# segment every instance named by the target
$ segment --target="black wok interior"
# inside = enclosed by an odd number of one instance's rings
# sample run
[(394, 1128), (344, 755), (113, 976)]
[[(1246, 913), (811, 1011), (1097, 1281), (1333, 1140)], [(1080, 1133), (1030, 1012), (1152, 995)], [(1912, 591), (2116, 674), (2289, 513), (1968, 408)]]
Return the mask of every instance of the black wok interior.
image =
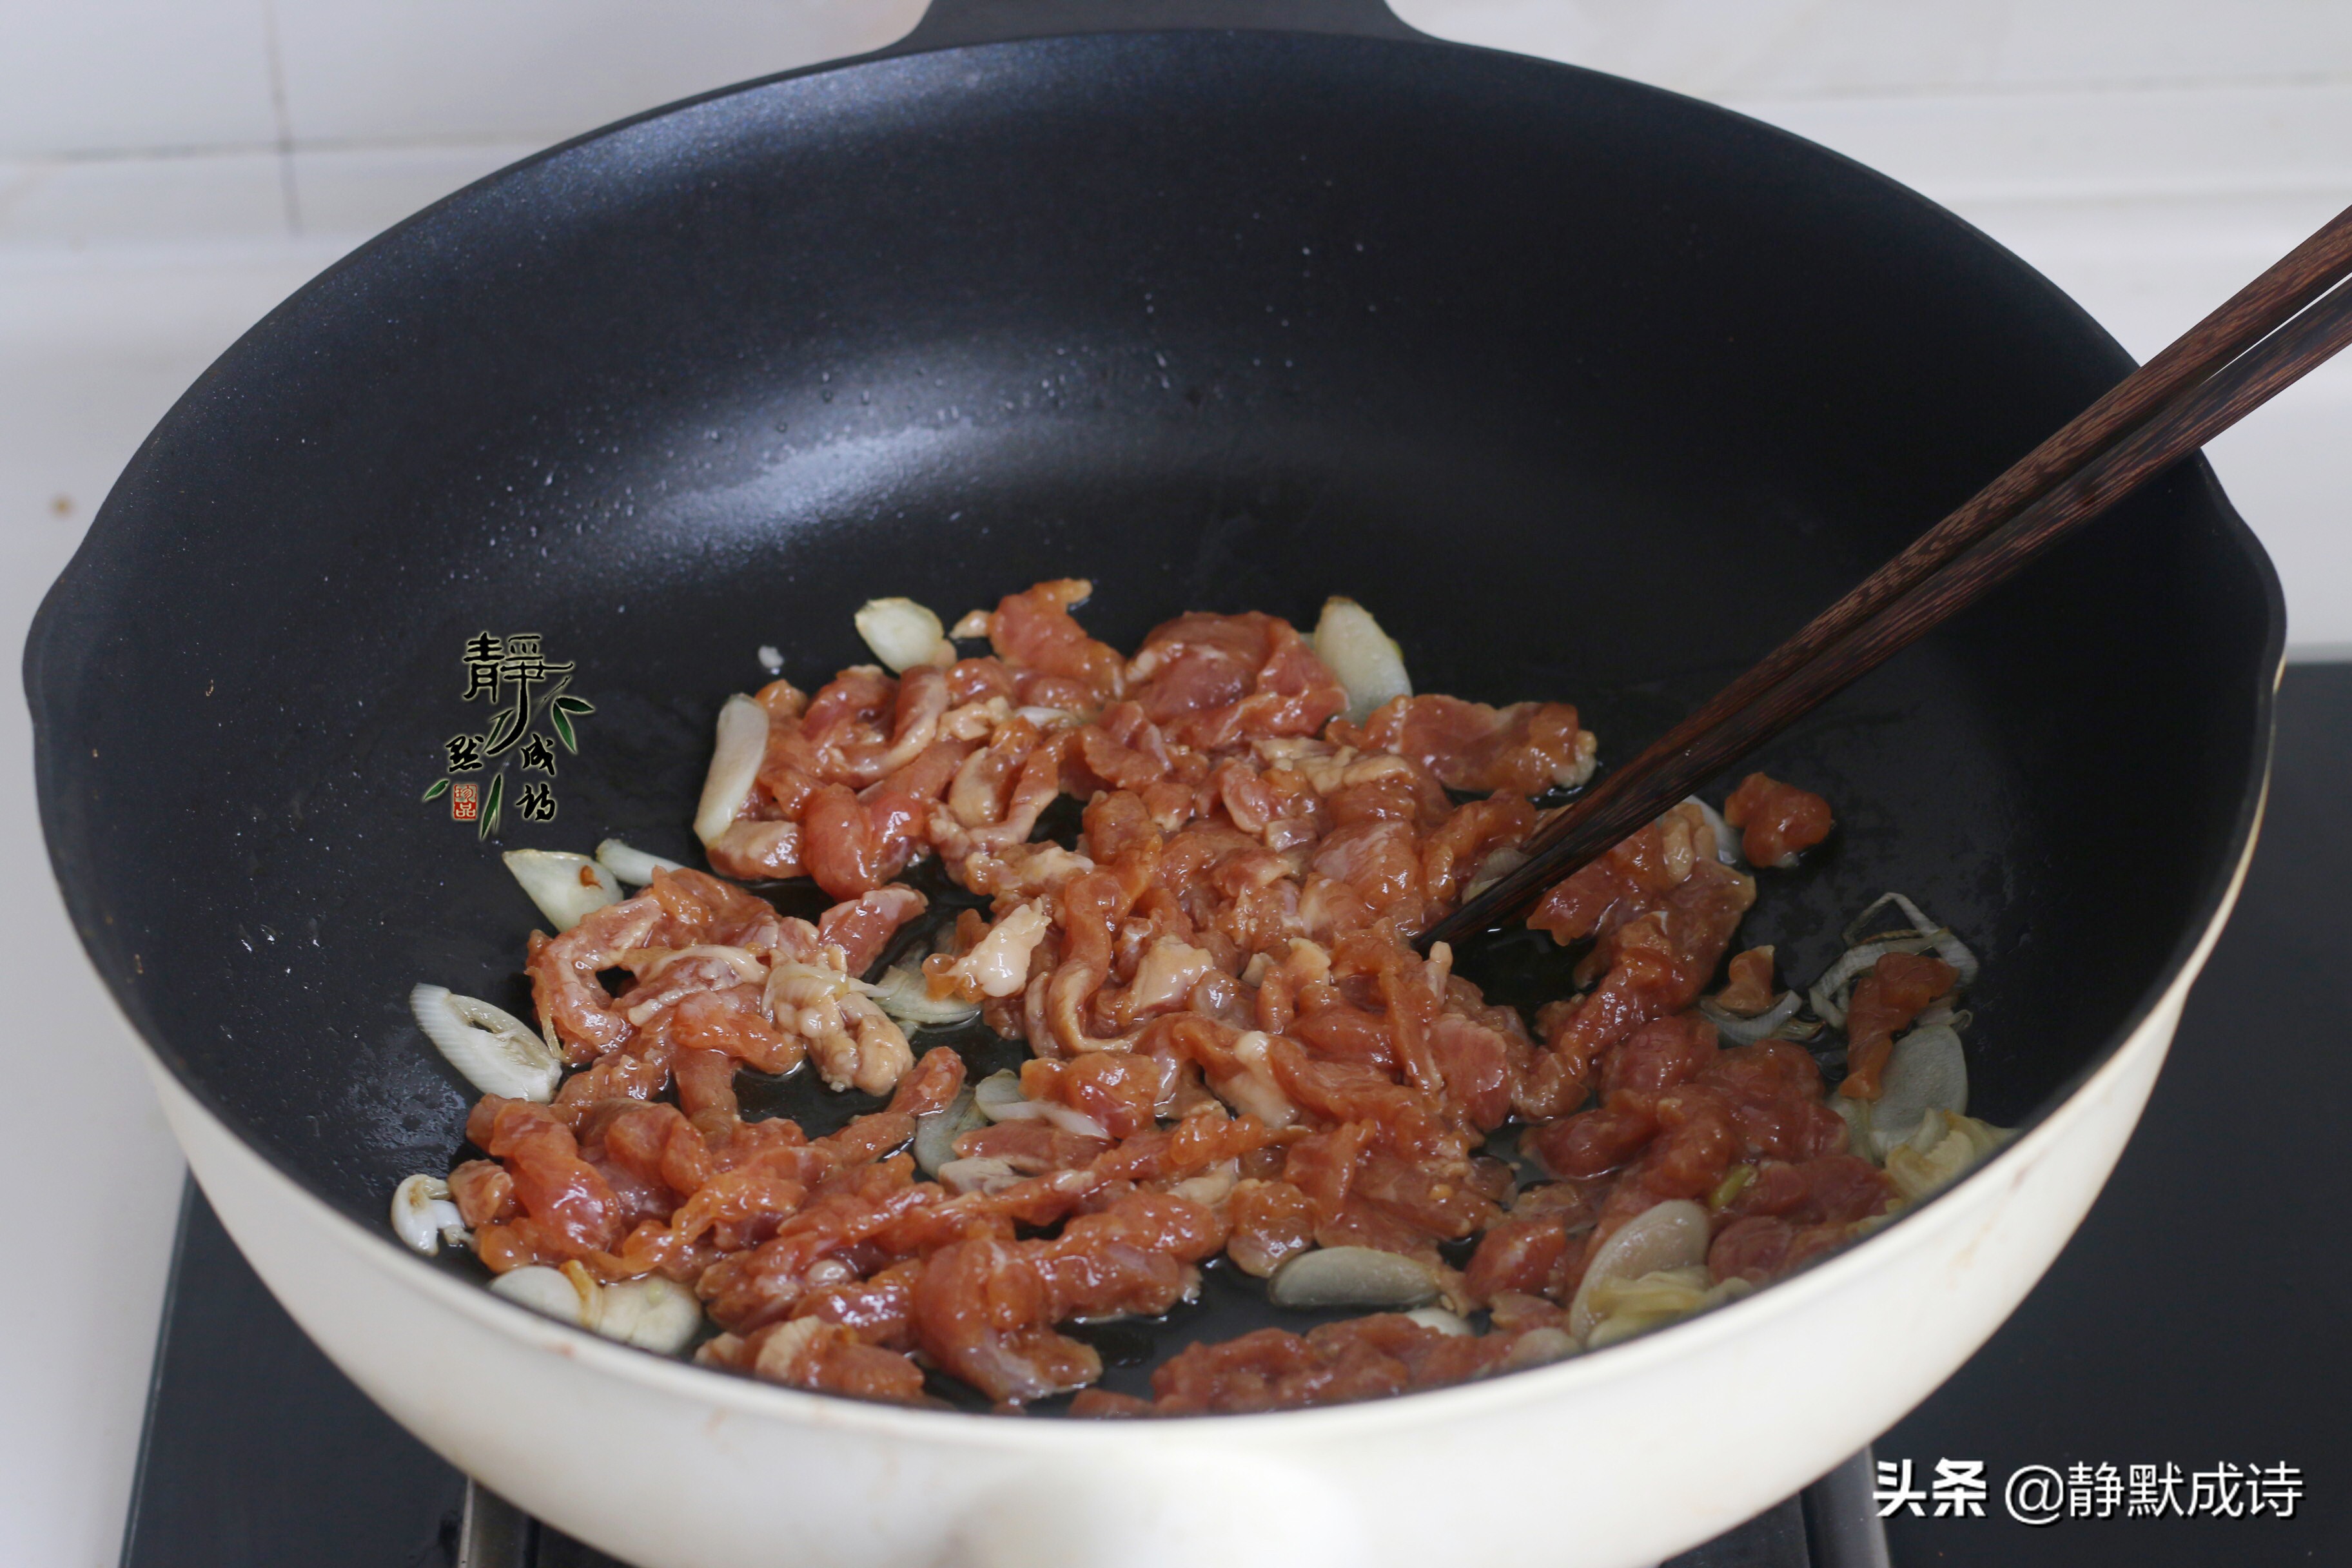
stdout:
[[(521, 1007), (521, 942), (539, 918), (497, 859), (502, 847), (588, 848), (609, 833), (682, 859), (718, 704), (766, 680), (754, 650), (772, 644), (803, 687), (864, 658), (849, 613), (871, 595), (908, 594), (951, 616), (1049, 575), (1095, 579), (1087, 622), (1123, 647), (1178, 610), (1265, 608), (1307, 621), (1330, 592), (1360, 598), (1402, 642), (1420, 689), (1574, 700), (1620, 760), (2115, 381), (2129, 361), (2054, 287), (1955, 217), (1859, 166), (1738, 116), (1608, 78), (1480, 50), (1363, 37), (1202, 32), (1079, 37), (907, 56), (753, 85), (625, 125), (492, 177), (368, 246), (278, 310), (209, 371), (137, 454), (44, 611), (26, 653), (46, 828), (74, 918), (117, 997), (173, 1070), (260, 1150), (375, 1230), (399, 1178), (452, 1162), (470, 1095), (411, 1024), (404, 995), (421, 979)], [(1803, 869), (1771, 875), (1743, 934), (1810, 979), (1852, 913), (1894, 887), (1955, 925), (1987, 961), (1969, 1044), (1979, 1115), (2027, 1121), (2110, 1050), (2181, 961), (2251, 831), (2284, 618), (2270, 566), (2201, 464), (2189, 463), (1774, 745), (1759, 764), (1831, 796), (1842, 830)], [(460, 644), (480, 631), (538, 632), (594, 707), (555, 782), (561, 815), (481, 839), (421, 795), (482, 706), (461, 703)]]

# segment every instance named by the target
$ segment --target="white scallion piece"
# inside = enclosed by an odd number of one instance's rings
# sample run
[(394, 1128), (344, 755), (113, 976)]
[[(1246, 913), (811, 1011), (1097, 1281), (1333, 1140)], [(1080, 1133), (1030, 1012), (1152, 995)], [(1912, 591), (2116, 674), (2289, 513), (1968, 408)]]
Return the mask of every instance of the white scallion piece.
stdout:
[(1795, 1016), (1803, 1000), (1799, 994), (1791, 989), (1769, 1010), (1751, 1017), (1742, 1017), (1725, 1009), (1712, 997), (1701, 998), (1696, 1009), (1714, 1025), (1724, 1037), (1738, 1044), (1751, 1044), (1770, 1037)]
[(1277, 1306), (1291, 1308), (1365, 1307), (1402, 1310), (1429, 1304), (1441, 1293), (1441, 1281), (1432, 1270), (1415, 1259), (1366, 1247), (1318, 1247), (1283, 1262), (1268, 1281), (1268, 1298)]
[(698, 837), (707, 847), (725, 832), (750, 795), (765, 754), (769, 728), (767, 710), (751, 698), (739, 694), (729, 698), (718, 716), (714, 752), (694, 823)]
[(2008, 1130), (1996, 1128), (1979, 1120), (1948, 1110), (1931, 1110), (1910, 1139), (1891, 1148), (1885, 1167), (1901, 1199), (1916, 1203), (1943, 1185), (1959, 1177), (2013, 1134)]
[(1587, 1349), (1598, 1349), (1688, 1316), (1726, 1300), (1738, 1299), (1753, 1289), (1748, 1280), (1737, 1278), (1712, 1285), (1704, 1264), (1655, 1271), (1633, 1279), (1616, 1278), (1601, 1284), (1592, 1296), (1597, 1320), (1586, 1339)]
[(1369, 612), (1351, 599), (1334, 595), (1325, 603), (1312, 637), (1312, 650), (1339, 681), (1349, 699), (1345, 716), (1352, 722), (1360, 723), (1376, 709), (1394, 698), (1411, 695), (1412, 689), (1399, 645), (1386, 634)]
[(1017, 1076), (1009, 1070), (994, 1074), (974, 1086), (975, 1103), (989, 1121), (1042, 1120), (1076, 1135), (1108, 1141), (1110, 1136), (1099, 1122), (1069, 1106), (1051, 1101), (1031, 1101), (1023, 1095)]
[(1005, 1119), (1026, 1102), (1021, 1092), (1017, 1075), (1008, 1070), (998, 1072), (980, 1080), (972, 1089), (976, 1103), (983, 1115), (992, 1121)]
[(661, 870), (675, 872), (686, 868), (681, 863), (635, 848), (616, 838), (609, 838), (597, 845), (596, 860), (622, 884), (641, 887), (650, 884), (656, 872)]
[(1873, 1119), (1871, 1102), (1832, 1090), (1826, 1102), (1846, 1122), (1849, 1138), (1849, 1152), (1874, 1162), (1880, 1158), (1871, 1135)]
[(1853, 945), (1857, 934), (1864, 931), (1874, 913), (1892, 902), (1910, 923), (1906, 931), (1886, 933), (1893, 936), (1923, 938), (1925, 944), (1909, 950), (1923, 952), (1931, 950), (1957, 971), (1956, 989), (1966, 989), (1974, 984), (1981, 965), (1973, 952), (1948, 928), (1937, 923), (1905, 895), (1890, 890), (1873, 902), (1846, 929), (1846, 941)]
[(1469, 1322), (1460, 1315), (1442, 1307), (1429, 1306), (1410, 1310), (1403, 1315), (1419, 1325), (1450, 1336), (1460, 1337), (1472, 1335), (1475, 1331)]
[(950, 1160), (940, 1166), (936, 1178), (951, 1193), (961, 1195), (976, 1193), (986, 1195), (1017, 1184), (1026, 1179), (1006, 1161), (992, 1157), (974, 1157)]
[(1937, 955), (1957, 971), (1955, 988), (1962, 991), (1973, 985), (1981, 967), (1976, 955), (1951, 930), (1934, 921), (1908, 899), (1900, 893), (1890, 892), (1885, 897), (1895, 902), (1912, 922), (1913, 927), (1931, 938)]
[(872, 997), (884, 1012), (903, 1025), (919, 1027), (951, 1026), (967, 1023), (979, 1015), (981, 1005), (953, 997), (935, 998), (929, 994), (927, 979), (919, 970), (893, 965), (872, 986)]
[(1501, 1371), (1519, 1371), (1557, 1362), (1577, 1354), (1582, 1346), (1565, 1331), (1555, 1327), (1542, 1327), (1527, 1331), (1513, 1342), (1499, 1366)]
[(551, 1102), (562, 1075), (562, 1059), (530, 1026), (491, 1004), (431, 984), (418, 984), (410, 993), (410, 1006), (417, 1023), (443, 1056), (481, 1093), (542, 1103)]
[(1895, 1146), (1910, 1139), (1931, 1111), (1966, 1112), (1969, 1085), (1960, 1036), (1947, 1025), (1916, 1027), (1895, 1042), (1882, 1079), (1882, 1092), (1870, 1112), (1870, 1134), (1874, 1153), (1883, 1159)]
[(1810, 989), (1807, 995), (1815, 1014), (1833, 1026), (1843, 1027), (1846, 1020), (1846, 1004), (1852, 985), (1888, 952), (1924, 953), (1935, 944), (1927, 934), (1906, 937), (1891, 937), (1850, 947)]
[(923, 664), (945, 668), (956, 662), (956, 650), (947, 639), (940, 617), (928, 608), (904, 596), (868, 600), (853, 617), (857, 632), (877, 658), (895, 674)]
[[(1950, 929), (1937, 924), (1904, 894), (1889, 891), (1872, 902), (1844, 931), (1847, 950), (1811, 988), (1807, 995), (1814, 1012), (1832, 1026), (1844, 1027), (1847, 1001), (1852, 984), (1888, 952), (1925, 953), (1932, 951), (1956, 971), (1955, 992), (1973, 985), (1981, 967), (1975, 954)], [(1863, 940), (1873, 914), (1892, 902), (1911, 923), (1907, 928), (1879, 932), (1869, 940)]]
[(1689, 1200), (1671, 1200), (1651, 1206), (1612, 1234), (1595, 1255), (1570, 1304), (1569, 1331), (1583, 1342), (1601, 1317), (1592, 1297), (1603, 1282), (1634, 1279), (1660, 1271), (1704, 1265), (1710, 1237), (1707, 1210)]
[(587, 915), (621, 899), (618, 880), (610, 870), (591, 857), (566, 852), (524, 849), (504, 852), (501, 860), (559, 933), (569, 930)]
[(1474, 900), (1504, 877), (1526, 864), (1529, 858), (1526, 853), (1513, 847), (1504, 846), (1490, 852), (1478, 868), (1463, 893), (1463, 903)]
[(421, 1173), (407, 1177), (396, 1187), (391, 1205), (391, 1223), (402, 1242), (424, 1257), (434, 1257), (445, 1241), (453, 1246), (469, 1247), (472, 1239), (445, 1179)]
[(956, 1160), (954, 1142), (964, 1133), (988, 1124), (988, 1119), (977, 1106), (971, 1088), (967, 1085), (945, 1109), (918, 1118), (912, 1150), (918, 1166), (925, 1175), (936, 1177), (944, 1166)]

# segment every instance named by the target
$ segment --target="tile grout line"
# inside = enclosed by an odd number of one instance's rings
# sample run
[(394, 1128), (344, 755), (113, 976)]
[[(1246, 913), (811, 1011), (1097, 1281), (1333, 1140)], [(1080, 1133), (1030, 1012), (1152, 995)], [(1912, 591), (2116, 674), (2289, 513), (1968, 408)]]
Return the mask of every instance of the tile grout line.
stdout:
[(294, 160), (294, 141), (288, 105), (283, 58), (275, 0), (260, 0), (265, 35), (267, 62), (276, 138), (276, 152), (285, 220), (289, 237), (299, 238), (304, 233)]

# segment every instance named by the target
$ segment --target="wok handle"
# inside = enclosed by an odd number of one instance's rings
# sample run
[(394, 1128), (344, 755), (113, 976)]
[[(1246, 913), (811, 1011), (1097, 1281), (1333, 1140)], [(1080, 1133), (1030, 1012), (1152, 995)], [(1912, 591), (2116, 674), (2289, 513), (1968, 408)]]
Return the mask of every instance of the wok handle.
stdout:
[(1399, 19), (1383, 0), (934, 0), (911, 32), (882, 53), (888, 54), (1063, 35), (1125, 31), (1230, 28), (1315, 33), (1401, 39), (1426, 39), (1425, 36)]

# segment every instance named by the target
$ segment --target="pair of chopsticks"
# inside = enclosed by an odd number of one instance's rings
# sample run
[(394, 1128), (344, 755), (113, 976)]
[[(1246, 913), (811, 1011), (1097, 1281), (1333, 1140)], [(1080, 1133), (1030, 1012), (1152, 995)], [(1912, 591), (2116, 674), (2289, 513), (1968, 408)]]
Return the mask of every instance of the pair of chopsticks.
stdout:
[(1530, 858), (1430, 930), (1421, 942), (1453, 942), (1527, 911), (1547, 889), (1608, 850), (1787, 725), (1978, 599), (2057, 542), (2219, 434), (2352, 342), (2352, 209), (2348, 208), (2026, 456), (1660, 740), (1541, 824), (1525, 847)]

